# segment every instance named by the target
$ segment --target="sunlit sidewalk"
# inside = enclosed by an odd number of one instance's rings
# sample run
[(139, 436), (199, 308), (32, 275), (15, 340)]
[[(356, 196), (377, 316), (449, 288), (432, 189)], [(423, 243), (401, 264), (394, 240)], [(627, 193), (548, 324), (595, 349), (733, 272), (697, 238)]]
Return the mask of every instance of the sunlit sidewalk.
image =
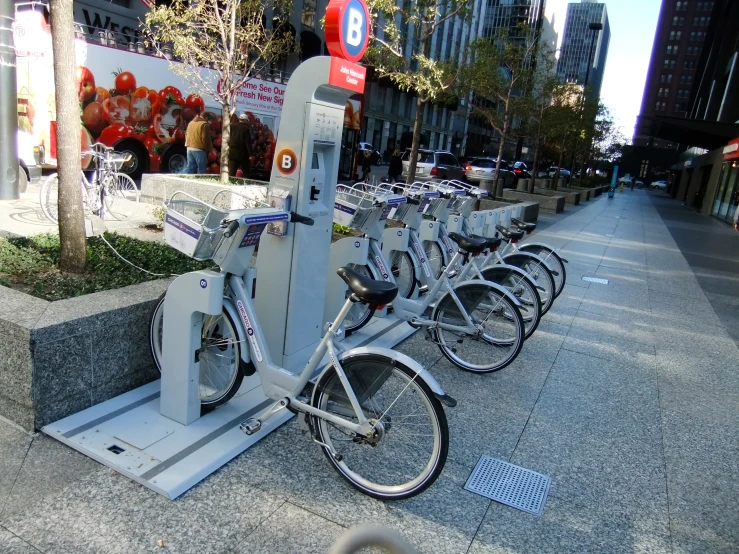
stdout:
[[(324, 460), (321, 450), (291, 421), (175, 501), (169, 501), (44, 436), (31, 437), (0, 421), (0, 552), (131, 553), (157, 551), (204, 553), (209, 552), (324, 553), (345, 527), (369, 522), (397, 529), (422, 552), (484, 553), (663, 552), (727, 553), (739, 551), (739, 349), (726, 331), (727, 320), (719, 317), (649, 196), (663, 194), (629, 189), (612, 199), (602, 196), (536, 234), (536, 239), (560, 248), (567, 259), (567, 286), (513, 365), (493, 375), (471, 375), (457, 370), (419, 332), (397, 348), (424, 364), (459, 405), (447, 410), (451, 441), (449, 459), (441, 477), (428, 491), (410, 500), (385, 505), (351, 490)], [(462, 487), (483, 453), (551, 476), (552, 488), (542, 517), (535, 517), (465, 491)], [(608, 283), (585, 281), (582, 277), (593, 277)]]

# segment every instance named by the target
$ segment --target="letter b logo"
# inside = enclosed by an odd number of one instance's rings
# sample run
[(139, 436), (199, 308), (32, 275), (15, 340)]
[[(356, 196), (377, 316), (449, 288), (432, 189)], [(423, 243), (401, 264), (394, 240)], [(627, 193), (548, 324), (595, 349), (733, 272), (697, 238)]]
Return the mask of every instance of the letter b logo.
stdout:
[(362, 32), (362, 28), (364, 20), (364, 13), (361, 11), (352, 7), (353, 8), (349, 8), (348, 21), (346, 32), (346, 43), (354, 47), (358, 47), (363, 41), (364, 37)]
[(288, 149), (282, 149), (277, 155), (276, 161), (278, 170), (285, 175), (289, 175), (293, 173), (297, 167), (298, 163), (297, 157), (295, 153)]

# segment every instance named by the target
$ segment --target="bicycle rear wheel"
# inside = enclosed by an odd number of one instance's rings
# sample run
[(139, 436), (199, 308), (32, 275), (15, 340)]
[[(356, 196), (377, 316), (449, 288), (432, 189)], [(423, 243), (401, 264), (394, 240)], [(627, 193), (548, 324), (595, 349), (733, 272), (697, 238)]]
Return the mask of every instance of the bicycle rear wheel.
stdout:
[(106, 176), (103, 181), (103, 192), (104, 202), (107, 214), (117, 220), (127, 220), (134, 216), (138, 209), (140, 197), (140, 193), (134, 182), (128, 175), (121, 173), (113, 173)]
[(480, 281), (464, 283), (455, 288), (454, 292), (464, 308), (464, 312), (459, 307), (450, 293), (445, 294), (438, 303), (433, 315), (433, 320), (441, 324), (466, 327), (465, 311), (478, 329), (476, 334), (437, 327), (434, 332), (436, 341), (444, 356), (461, 369), (476, 373), (489, 373), (502, 369), (514, 361), (523, 346), (525, 327), (522, 316), (516, 305), (505, 296), (501, 289), (490, 283)]
[[(44, 182), (40, 191), (40, 205), (43, 213), (47, 219), (54, 223), (58, 223), (58, 204), (59, 188), (58, 173), (50, 174)], [(80, 189), (84, 208), (86, 204), (85, 183), (84, 173), (80, 172)]]
[[(379, 354), (361, 354), (346, 358), (340, 362), (365, 415), (375, 427), (375, 437), (358, 437), (345, 429), (316, 416), (311, 419), (318, 439), (325, 444), (324, 453), (337, 472), (359, 491), (378, 499), (391, 500), (406, 498), (419, 494), (435, 481), (443, 469), (448, 452), (449, 438), (446, 416), (440, 403), (423, 380), (414, 371), (398, 361)], [(336, 370), (332, 368), (321, 377), (315, 388), (312, 402), (314, 407), (356, 423), (357, 419)]]
[(546, 314), (552, 306), (556, 296), (556, 287), (553, 275), (542, 259), (529, 252), (519, 252), (508, 255), (503, 258), (504, 263), (518, 267), (524, 271), (535, 284), (541, 300), (542, 308), (542, 315)]
[(566, 283), (566, 271), (564, 263), (562, 259), (553, 248), (544, 245), (534, 244), (530, 245), (524, 244), (520, 246), (520, 251), (529, 252), (540, 257), (545, 263), (552, 273), (555, 283), (555, 298), (560, 295)]
[(523, 307), (519, 308), (525, 325), (524, 339), (529, 338), (537, 328), (541, 317), (541, 301), (535, 285), (521, 269), (499, 266), (491, 266), (482, 271), (483, 279), (497, 284), (503, 287), (519, 300)]

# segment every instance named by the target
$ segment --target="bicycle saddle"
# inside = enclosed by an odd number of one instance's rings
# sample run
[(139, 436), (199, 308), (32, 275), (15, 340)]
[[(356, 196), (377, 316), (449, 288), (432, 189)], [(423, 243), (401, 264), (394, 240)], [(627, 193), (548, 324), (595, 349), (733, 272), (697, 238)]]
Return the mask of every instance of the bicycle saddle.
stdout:
[(364, 303), (376, 305), (384, 305), (389, 303), (396, 297), (398, 290), (397, 286), (392, 283), (384, 281), (377, 281), (363, 275), (347, 267), (342, 267), (338, 269), (337, 273), (345, 282), (353, 293)]
[(517, 240), (521, 239), (524, 235), (524, 231), (513, 231), (507, 228), (500, 225), (496, 225), (497, 231), (507, 240)]
[(502, 238), (490, 238), (481, 236), (474, 234), (469, 235), (473, 238), (485, 241), (485, 248), (494, 250), (498, 248), (502, 242)]
[(511, 223), (520, 229), (528, 233), (529, 233), (536, 229), (536, 223), (527, 223), (516, 218), (511, 218)]
[(479, 253), (486, 249), (486, 239), (481, 239), (469, 237), (461, 234), (452, 232), (453, 233), (449, 233), (449, 238), (455, 242), (460, 248), (462, 250), (468, 253)]

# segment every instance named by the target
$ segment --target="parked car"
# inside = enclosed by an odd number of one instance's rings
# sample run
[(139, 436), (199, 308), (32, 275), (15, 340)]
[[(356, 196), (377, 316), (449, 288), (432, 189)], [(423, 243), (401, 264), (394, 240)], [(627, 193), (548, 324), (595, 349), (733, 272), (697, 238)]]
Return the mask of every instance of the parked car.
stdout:
[[(559, 171), (560, 177), (567, 178), (571, 177), (571, 172), (568, 170), (560, 167)], [(548, 169), (547, 175), (548, 173), (548, 177), (553, 178), (557, 170), (557, 166), (553, 166)]]
[[(470, 161), (465, 168), (467, 175), (467, 180), (472, 183), (478, 183), (482, 181), (495, 181), (494, 177), (497, 160), (496, 158), (477, 158)], [(505, 160), (501, 160), (500, 176), (504, 181), (504, 188), (515, 188), (516, 176)]]
[(619, 178), (617, 182), (619, 184), (624, 184), (624, 186), (630, 186), (632, 178), (633, 177), (629, 174), (625, 174), (625, 175)]
[(531, 173), (525, 163), (521, 161), (518, 161), (513, 164), (512, 169), (513, 172), (517, 178), (531, 178)]
[(650, 189), (665, 190), (666, 190), (667, 186), (667, 182), (663, 180), (659, 180), (657, 181), (653, 181), (649, 186)]
[[(415, 180), (437, 180), (448, 179), (465, 180), (466, 177), (464, 168), (453, 154), (447, 151), (419, 150), (416, 167)], [(403, 172), (402, 177), (407, 179), (410, 154), (410, 149), (407, 149), (402, 157)]]
[(370, 152), (371, 163), (375, 165), (380, 165), (382, 160), (381, 154), (378, 150), (374, 149), (372, 144), (365, 142), (359, 142), (359, 148), (360, 155), (364, 155), (365, 150)]

